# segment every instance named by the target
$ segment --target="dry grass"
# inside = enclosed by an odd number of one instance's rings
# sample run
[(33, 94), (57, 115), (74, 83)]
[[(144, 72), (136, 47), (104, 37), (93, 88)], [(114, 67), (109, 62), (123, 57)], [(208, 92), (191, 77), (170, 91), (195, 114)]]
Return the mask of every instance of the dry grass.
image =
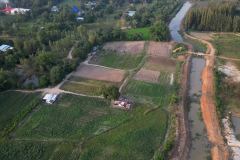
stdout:
[(74, 76), (90, 79), (99, 80), (103, 81), (114, 82), (118, 83), (122, 82), (125, 76), (125, 71), (117, 69), (114, 69), (103, 67), (98, 66), (90, 65), (81, 64), (78, 68), (77, 70), (74, 74)]
[(155, 71), (144, 69), (143, 68), (138, 72), (137, 73), (134, 77), (135, 80), (140, 80), (142, 81), (154, 83), (158, 83), (159, 81), (160, 72), (156, 71)]
[(177, 62), (173, 60), (168, 58), (154, 57), (149, 57), (148, 61), (145, 64), (144, 68), (148, 69), (149, 70), (158, 71), (162, 71), (175, 72), (176, 63)]

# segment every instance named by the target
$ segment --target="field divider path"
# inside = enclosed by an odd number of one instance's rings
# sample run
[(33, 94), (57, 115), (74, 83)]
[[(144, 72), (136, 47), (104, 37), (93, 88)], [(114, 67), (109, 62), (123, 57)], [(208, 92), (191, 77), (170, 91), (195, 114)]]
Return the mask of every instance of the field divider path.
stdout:
[(134, 78), (133, 77), (144, 65), (146, 61), (149, 56), (147, 53), (146, 53), (149, 46), (149, 42), (145, 42), (144, 51), (143, 51), (145, 54), (141, 61), (136, 68), (129, 70), (128, 71), (129, 74), (128, 75), (125, 79), (121, 86), (120, 86), (119, 90), (120, 94), (127, 85), (130, 80)]

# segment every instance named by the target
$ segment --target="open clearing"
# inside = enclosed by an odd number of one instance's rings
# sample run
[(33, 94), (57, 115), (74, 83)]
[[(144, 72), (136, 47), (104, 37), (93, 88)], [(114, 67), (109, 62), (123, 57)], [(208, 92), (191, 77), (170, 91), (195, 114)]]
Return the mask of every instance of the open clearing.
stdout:
[(142, 28), (135, 28), (126, 30), (127, 35), (128, 39), (132, 39), (132, 37), (133, 37), (137, 34), (142, 36), (143, 40), (149, 40), (151, 38), (150, 27), (146, 27)]
[(150, 83), (142, 81), (135, 80), (131, 80), (127, 86), (124, 92), (127, 96), (131, 97), (137, 101), (145, 103), (149, 103), (162, 106), (167, 105), (169, 105), (169, 102), (171, 98), (171, 94), (173, 93), (174, 89), (170, 84), (170, 79), (169, 81), (170, 76), (169, 75), (161, 76), (160, 74), (160, 79), (158, 84), (156, 83)]
[(160, 72), (156, 71), (148, 70), (142, 68), (141, 70), (137, 72), (137, 73), (134, 77), (135, 80), (139, 80), (147, 82), (158, 83), (159, 81)]
[(73, 72), (73, 76), (82, 77), (82, 78), (98, 80), (113, 82), (119, 83), (122, 82), (125, 76), (125, 71), (117, 69), (113, 69), (99, 66), (89, 65), (81, 64), (77, 69), (77, 70), (74, 74)]
[(163, 42), (150, 42), (147, 50), (147, 54), (150, 56), (155, 57), (162, 57), (169, 58), (171, 55), (172, 46), (171, 43)]
[(126, 53), (124, 54), (120, 54), (115, 51), (103, 50), (101, 50), (101, 51), (96, 54), (98, 55), (96, 55), (91, 59), (90, 63), (96, 64), (108, 67), (116, 68), (121, 69), (133, 69), (137, 67), (138, 65), (142, 60), (144, 55), (143, 53), (137, 54)]
[(105, 44), (103, 48), (105, 50), (109, 50), (117, 52), (120, 54), (126, 54), (124, 53), (133, 54), (139, 54), (143, 52), (144, 51), (145, 43), (144, 41), (137, 41), (133, 42), (110, 42)]
[(240, 36), (238, 36), (234, 34), (227, 33), (225, 34), (214, 34), (214, 38), (213, 43), (218, 51), (216, 52), (222, 56), (223, 56), (231, 58), (239, 58), (240, 60), (240, 52), (239, 48), (240, 44)]

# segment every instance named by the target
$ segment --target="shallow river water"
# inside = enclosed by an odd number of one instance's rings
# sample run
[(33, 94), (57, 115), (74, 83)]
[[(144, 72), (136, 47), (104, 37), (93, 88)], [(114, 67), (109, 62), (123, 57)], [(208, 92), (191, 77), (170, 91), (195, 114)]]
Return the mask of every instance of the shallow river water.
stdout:
[[(189, 115), (191, 138), (191, 146), (189, 154), (189, 160), (202, 160), (206, 159), (209, 155), (210, 146), (208, 141), (204, 123), (202, 120), (200, 103), (201, 91), (202, 84), (201, 77), (202, 72), (205, 65), (205, 60), (202, 58), (193, 57), (192, 60), (191, 65), (189, 95), (190, 99), (189, 108)], [(169, 25), (170, 33), (171, 31), (171, 36), (173, 40), (180, 43), (183, 42), (183, 38), (181, 34), (179, 32), (181, 29), (181, 25), (184, 18), (187, 12), (188, 12), (192, 5), (190, 2), (185, 2), (183, 6), (172, 20)]]

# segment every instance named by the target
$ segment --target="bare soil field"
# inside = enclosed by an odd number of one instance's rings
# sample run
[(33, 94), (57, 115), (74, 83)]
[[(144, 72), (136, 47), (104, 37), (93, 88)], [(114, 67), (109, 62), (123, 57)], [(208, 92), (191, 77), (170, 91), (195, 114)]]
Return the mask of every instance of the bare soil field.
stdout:
[(77, 69), (77, 70), (74, 74), (73, 72), (73, 76), (76, 76), (89, 79), (101, 80), (104, 81), (115, 82), (117, 83), (122, 82), (125, 76), (125, 71), (117, 69), (113, 69), (105, 67), (90, 65), (81, 64)]
[(147, 62), (145, 64), (144, 68), (155, 71), (162, 71), (175, 72), (176, 63), (177, 62), (169, 58), (155, 57), (149, 57)]
[(137, 54), (142, 53), (144, 49), (145, 43), (144, 41), (137, 41), (133, 42), (110, 42), (105, 44), (103, 48), (103, 49), (108, 50), (116, 51), (117, 52), (121, 54), (122, 52), (122, 54), (126, 53), (131, 54)]
[(213, 40), (213, 34), (215, 33), (209, 32), (191, 32), (190, 34), (195, 37), (197, 37), (201, 39), (208, 40), (208, 41)]
[(228, 77), (234, 82), (240, 82), (240, 72), (236, 66), (232, 63), (231, 62), (227, 62), (225, 65), (219, 66), (218, 70), (222, 72), (223, 73)]
[(141, 70), (137, 72), (137, 73), (134, 77), (135, 80), (146, 81), (144, 82), (158, 83), (159, 81), (160, 72), (156, 71), (149, 70), (142, 68)]
[(172, 45), (171, 43), (163, 42), (150, 42), (148, 47), (147, 54), (148, 52), (149, 56), (158, 57), (162, 57), (169, 58), (171, 55)]

